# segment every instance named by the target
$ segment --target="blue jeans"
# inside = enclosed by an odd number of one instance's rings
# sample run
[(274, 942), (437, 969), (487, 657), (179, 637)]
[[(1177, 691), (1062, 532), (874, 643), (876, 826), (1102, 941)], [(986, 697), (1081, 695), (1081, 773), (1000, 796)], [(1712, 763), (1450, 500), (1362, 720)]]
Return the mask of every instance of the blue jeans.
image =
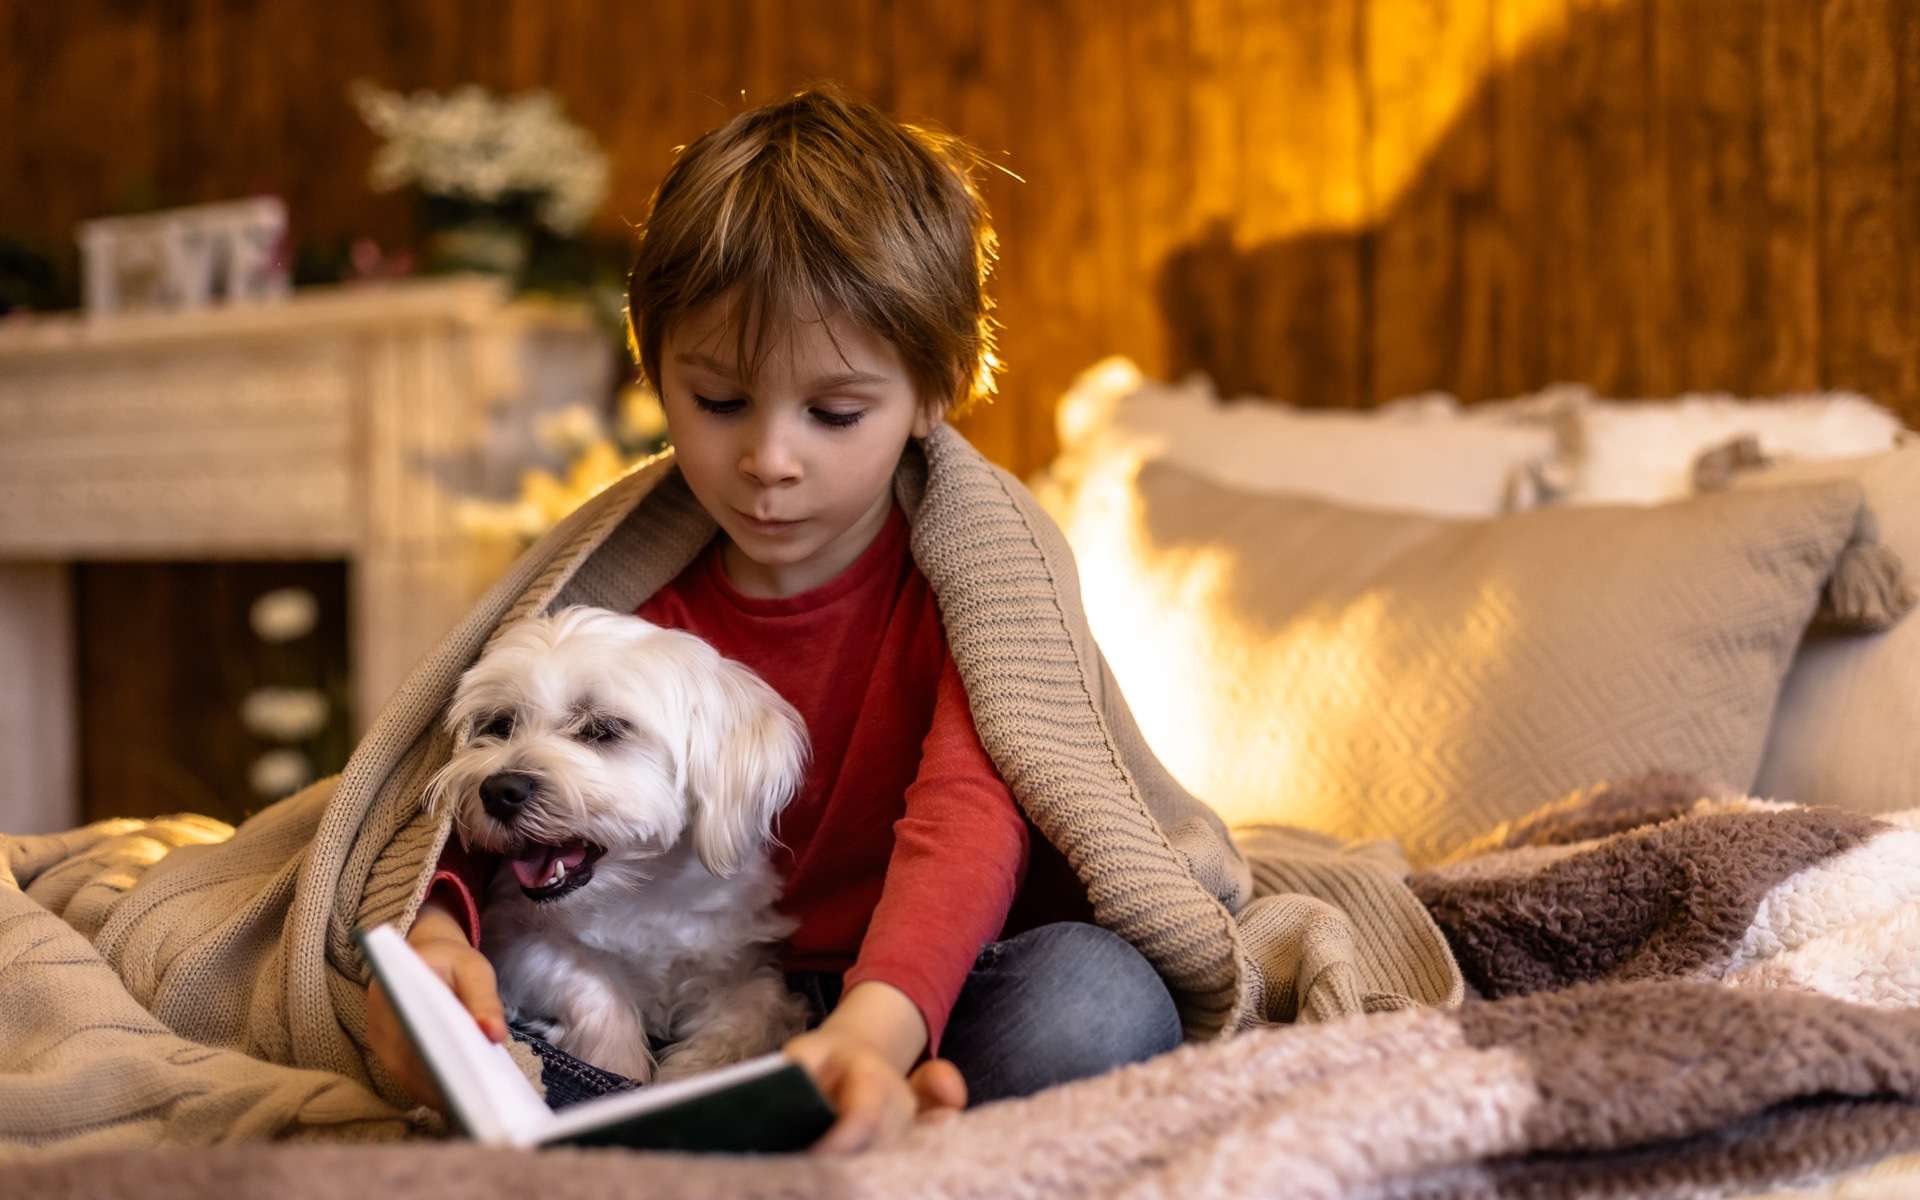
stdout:
[[(937, 1052), (954, 1063), (967, 1082), (970, 1104), (1020, 1096), (1152, 1057), (1180, 1045), (1183, 1030), (1169, 991), (1147, 960), (1130, 943), (1100, 926), (1060, 921), (984, 946), (962, 988)], [(808, 1000), (816, 1025), (840, 998), (841, 976), (832, 972), (789, 973), (788, 987)]]
[[(1169, 991), (1149, 963), (1125, 940), (1103, 928), (1077, 921), (1041, 926), (983, 948), (961, 990), (939, 1048), (939, 1055), (954, 1062), (967, 1082), (970, 1104), (1019, 1096), (1149, 1058), (1179, 1045), (1183, 1031)], [(570, 1057), (516, 1023), (512, 1036), (531, 1045), (541, 1059), (549, 1105), (556, 1108), (633, 1085), (630, 1081)], [(840, 999), (842, 976), (829, 972), (798, 972), (787, 975), (788, 986), (807, 1000), (816, 1026)]]

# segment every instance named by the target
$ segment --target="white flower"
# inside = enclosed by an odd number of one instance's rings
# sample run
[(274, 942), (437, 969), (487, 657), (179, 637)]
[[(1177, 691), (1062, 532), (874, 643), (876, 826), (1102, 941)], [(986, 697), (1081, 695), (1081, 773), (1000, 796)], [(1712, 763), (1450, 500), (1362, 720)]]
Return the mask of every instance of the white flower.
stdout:
[(317, 623), (318, 603), (312, 592), (304, 588), (291, 587), (272, 590), (257, 597), (250, 607), (250, 624), (257, 636), (268, 643), (288, 642), (311, 633)]
[(323, 694), (313, 689), (278, 687), (263, 687), (252, 691), (242, 700), (241, 715), (243, 723), (255, 736), (283, 742), (297, 742), (307, 739), (324, 727), (328, 714), (328, 702)]
[(430, 194), (494, 203), (516, 193), (537, 197), (541, 221), (562, 235), (576, 230), (597, 210), (607, 194), (608, 161), (590, 133), (565, 119), (555, 98), (547, 91), (533, 91), (498, 101), (477, 85), (467, 85), (445, 96), (422, 91), (407, 98), (362, 80), (350, 85), (350, 95), (370, 127), (385, 139), (369, 170), (370, 185), (383, 192), (413, 184)]
[(312, 776), (312, 766), (305, 756), (295, 750), (277, 749), (263, 754), (252, 763), (249, 770), (249, 782), (255, 793), (265, 797), (278, 798), (293, 792), (306, 784)]

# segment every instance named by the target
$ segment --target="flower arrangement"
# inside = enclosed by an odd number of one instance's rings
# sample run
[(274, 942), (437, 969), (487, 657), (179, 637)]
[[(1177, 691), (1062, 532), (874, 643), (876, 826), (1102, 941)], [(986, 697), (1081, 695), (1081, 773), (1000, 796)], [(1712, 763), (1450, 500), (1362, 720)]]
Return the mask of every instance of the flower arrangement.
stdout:
[(424, 196), (485, 209), (529, 212), (552, 232), (566, 236), (580, 229), (606, 197), (609, 162), (590, 133), (564, 118), (555, 96), (541, 89), (498, 100), (478, 85), (466, 85), (445, 96), (423, 91), (408, 97), (362, 80), (350, 86), (350, 95), (368, 125), (385, 139), (370, 168), (370, 185), (382, 192), (414, 185)]

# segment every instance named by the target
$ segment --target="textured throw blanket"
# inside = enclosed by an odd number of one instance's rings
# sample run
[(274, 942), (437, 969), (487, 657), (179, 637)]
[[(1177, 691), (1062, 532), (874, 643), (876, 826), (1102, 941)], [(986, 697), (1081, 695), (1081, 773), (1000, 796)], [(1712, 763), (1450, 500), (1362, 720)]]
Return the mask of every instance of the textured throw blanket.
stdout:
[[(915, 1131), (903, 1146), (849, 1159), (659, 1160), (645, 1172), (651, 1197), (1181, 1197), (1721, 1196), (1818, 1179), (1920, 1145), (1920, 1015), (1911, 1010), (1920, 981), (1920, 811), (1885, 819), (1709, 794), (1683, 779), (1656, 779), (1574, 798), (1501, 832), (1470, 854), (1412, 880), (1441, 921), (1479, 993), (1456, 1010), (1418, 1009), (1249, 1031), (1025, 1099), (989, 1105)], [(613, 1195), (637, 1177), (631, 1156), (564, 1150), (537, 1154), (442, 1146), (387, 1148), (245, 1147), (192, 1154), (79, 1156), (14, 1164), (8, 1177), (27, 1194), (135, 1195), (167, 1200), (248, 1189), (288, 1196), (393, 1194), (421, 1181), (465, 1197)], [(1266, 830), (1244, 838), (1259, 871)]]

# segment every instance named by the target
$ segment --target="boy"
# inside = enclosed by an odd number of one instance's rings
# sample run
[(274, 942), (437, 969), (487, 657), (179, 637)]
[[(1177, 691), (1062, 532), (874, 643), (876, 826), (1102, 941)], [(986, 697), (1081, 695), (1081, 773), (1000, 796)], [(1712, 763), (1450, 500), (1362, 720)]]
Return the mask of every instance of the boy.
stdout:
[[(780, 820), (783, 910), (800, 921), (786, 954), (789, 985), (810, 1001), (818, 1024), (788, 1044), (842, 1113), (818, 1150), (853, 1149), (892, 1141), (920, 1114), (1033, 1090), (1171, 1049), (1182, 1032), (1168, 988), (1131, 944), (1085, 920), (1085, 898), (1060, 855), (1031, 831), (978, 739), (930, 590), (909, 554), (909, 524), (893, 498), (894, 471), (908, 442), (991, 388), (992, 339), (985, 288), (994, 243), (961, 143), (899, 124), (829, 87), (742, 114), (688, 146), (655, 195), (630, 283), (630, 334), (643, 370), (663, 398), (680, 473), (720, 530), (703, 555), (638, 610), (643, 617), (698, 634), (757, 671), (804, 715), (814, 751), (806, 783)], [(408, 938), (498, 1040), (507, 1036), (490, 968), (476, 948), (480, 865), (451, 851)], [(418, 1097), (432, 1091), (377, 989), (368, 1016), (375, 1050)]]

